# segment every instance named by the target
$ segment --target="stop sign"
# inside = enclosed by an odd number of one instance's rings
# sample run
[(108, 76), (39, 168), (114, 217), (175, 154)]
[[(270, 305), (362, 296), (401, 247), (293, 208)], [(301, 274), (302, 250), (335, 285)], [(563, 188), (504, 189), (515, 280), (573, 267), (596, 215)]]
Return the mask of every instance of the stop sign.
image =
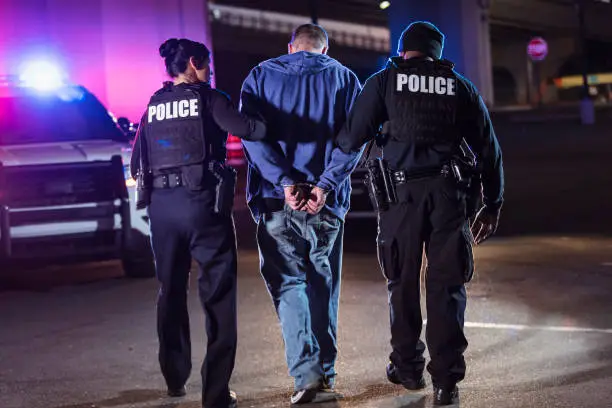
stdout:
[(548, 44), (543, 38), (539, 37), (535, 37), (529, 42), (527, 50), (528, 54), (532, 60), (537, 61), (541, 61), (545, 59), (548, 53)]

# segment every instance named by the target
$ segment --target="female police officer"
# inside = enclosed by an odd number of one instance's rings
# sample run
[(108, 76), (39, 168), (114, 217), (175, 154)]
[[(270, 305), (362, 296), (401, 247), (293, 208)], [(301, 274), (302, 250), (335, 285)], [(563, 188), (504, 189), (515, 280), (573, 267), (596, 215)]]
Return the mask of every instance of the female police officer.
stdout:
[(168, 82), (152, 96), (141, 122), (131, 158), (132, 177), (148, 180), (146, 187), (151, 187), (150, 198), (147, 203), (151, 229), (151, 239), (160, 286), (158, 301), (159, 362), (171, 396), (185, 396), (185, 385), (191, 370), (191, 351), (187, 296), (189, 275), (192, 257), (197, 261), (200, 271), (198, 282), (199, 296), (207, 318), (207, 355), (202, 366), (203, 406), (207, 408), (235, 407), (236, 399), (228, 386), (234, 364), (237, 338), (236, 319), (236, 275), (237, 271), (235, 234), (231, 212), (235, 175), (232, 170), (224, 166), (227, 132), (249, 140), (261, 140), (266, 132), (264, 124), (246, 117), (238, 112), (226, 95), (210, 87), (210, 52), (204, 44), (185, 39), (169, 39), (158, 49), (174, 82)]

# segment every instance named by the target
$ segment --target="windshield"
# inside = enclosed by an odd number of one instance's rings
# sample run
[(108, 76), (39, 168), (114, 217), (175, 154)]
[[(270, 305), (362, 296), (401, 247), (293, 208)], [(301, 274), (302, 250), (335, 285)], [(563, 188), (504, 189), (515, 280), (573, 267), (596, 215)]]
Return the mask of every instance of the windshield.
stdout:
[(116, 125), (103, 105), (90, 93), (79, 87), (71, 87), (55, 93), (45, 94), (33, 92), (20, 92), (17, 96), (5, 97), (0, 97), (0, 145), (8, 145), (102, 139), (122, 140), (126, 138)]

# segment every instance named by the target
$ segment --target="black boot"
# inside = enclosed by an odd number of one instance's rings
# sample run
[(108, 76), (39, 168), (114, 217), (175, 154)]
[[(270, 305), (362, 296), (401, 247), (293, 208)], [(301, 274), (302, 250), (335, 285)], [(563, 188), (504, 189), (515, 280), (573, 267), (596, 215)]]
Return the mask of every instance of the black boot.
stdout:
[(451, 405), (457, 402), (459, 395), (458, 389), (456, 386), (452, 389), (448, 389), (434, 386), (434, 405), (438, 406)]
[(168, 388), (167, 395), (170, 397), (176, 398), (183, 397), (186, 395), (186, 390), (185, 386), (181, 386), (183, 387), (173, 388)]
[(420, 390), (426, 387), (425, 381), (422, 375), (417, 378), (401, 378), (396, 366), (390, 362), (386, 368), (387, 378), (390, 382), (394, 384), (401, 385), (405, 388), (412, 391)]

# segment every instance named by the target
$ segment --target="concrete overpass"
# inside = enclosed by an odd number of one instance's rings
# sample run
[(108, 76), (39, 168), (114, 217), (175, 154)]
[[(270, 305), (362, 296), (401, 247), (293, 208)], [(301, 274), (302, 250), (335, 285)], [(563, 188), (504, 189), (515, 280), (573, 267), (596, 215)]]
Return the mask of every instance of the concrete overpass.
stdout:
[[(409, 0), (395, 0), (385, 12), (380, 10), (376, 0), (318, 0), (319, 23), (327, 28), (332, 38), (332, 54), (359, 71), (373, 71), (381, 66), (381, 59), (394, 52), (400, 32), (411, 21), (421, 19), (430, 20), (437, 24), (448, 34), (446, 56), (457, 64), (458, 69), (473, 80), (490, 104), (502, 105), (536, 103), (538, 94), (534, 82), (541, 82), (543, 103), (557, 101), (559, 94), (550, 80), (560, 75), (563, 67), (575, 65), (578, 31), (578, 21), (574, 0)], [(253, 66), (257, 60), (246, 56), (253, 53), (262, 57), (284, 53), (288, 35), (296, 25), (310, 20), (309, 2), (289, 2), (282, 0), (269, 0), (265, 2), (254, 2), (246, 0), (217, 0), (210, 3), (211, 18), (217, 54), (222, 56), (224, 67), (237, 60)], [(589, 4), (586, 17), (588, 39), (612, 48), (612, 5), (604, 2), (587, 0)], [(527, 55), (527, 44), (533, 36), (543, 36), (549, 44), (549, 56), (542, 62), (532, 66)], [(593, 70), (604, 69), (612, 70), (612, 61), (594, 64)], [(219, 78), (232, 93), (236, 94), (235, 86)]]

